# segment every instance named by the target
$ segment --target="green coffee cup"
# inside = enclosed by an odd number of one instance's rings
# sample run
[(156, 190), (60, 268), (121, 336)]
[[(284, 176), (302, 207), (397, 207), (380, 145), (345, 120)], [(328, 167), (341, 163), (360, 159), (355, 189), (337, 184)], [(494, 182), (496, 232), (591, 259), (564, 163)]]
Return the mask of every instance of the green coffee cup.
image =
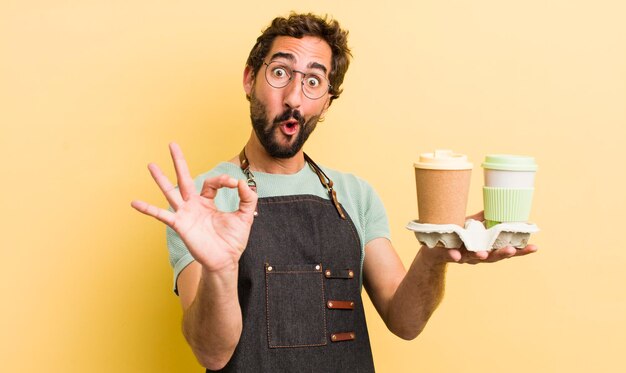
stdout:
[(516, 155), (496, 154), (487, 156), (483, 163), (485, 184), (483, 188), (484, 211), (487, 228), (503, 222), (525, 222), (529, 220), (534, 189), (534, 180), (537, 166), (533, 157)]

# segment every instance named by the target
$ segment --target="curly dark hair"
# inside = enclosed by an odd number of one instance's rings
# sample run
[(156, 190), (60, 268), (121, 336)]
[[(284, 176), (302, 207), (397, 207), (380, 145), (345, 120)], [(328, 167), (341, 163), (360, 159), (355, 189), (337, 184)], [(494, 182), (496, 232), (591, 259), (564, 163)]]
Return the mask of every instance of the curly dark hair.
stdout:
[(350, 62), (351, 53), (347, 43), (348, 31), (341, 29), (339, 23), (335, 20), (329, 20), (327, 16), (321, 17), (311, 13), (303, 14), (291, 13), (288, 18), (276, 17), (257, 39), (256, 43), (250, 53), (246, 64), (252, 68), (255, 77), (262, 66), (275, 38), (279, 36), (288, 36), (298, 38), (309, 36), (317, 37), (327, 42), (332, 52), (332, 64), (329, 75), (329, 80), (331, 85), (330, 94), (330, 103), (342, 93), (341, 85)]

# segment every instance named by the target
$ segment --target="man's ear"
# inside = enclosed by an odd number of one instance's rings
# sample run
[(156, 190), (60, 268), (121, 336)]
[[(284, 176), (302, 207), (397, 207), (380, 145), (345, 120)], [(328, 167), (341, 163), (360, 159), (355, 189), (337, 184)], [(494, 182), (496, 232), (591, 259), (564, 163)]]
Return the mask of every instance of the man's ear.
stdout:
[(246, 66), (243, 73), (243, 86), (247, 97), (250, 97), (254, 84), (254, 71), (252, 67), (248, 65), (246, 65)]

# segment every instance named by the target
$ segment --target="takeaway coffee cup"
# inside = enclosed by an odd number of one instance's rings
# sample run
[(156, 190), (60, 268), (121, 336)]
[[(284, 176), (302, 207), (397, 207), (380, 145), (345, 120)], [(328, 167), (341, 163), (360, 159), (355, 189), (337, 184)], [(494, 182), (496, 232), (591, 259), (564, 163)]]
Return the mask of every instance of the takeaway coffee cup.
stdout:
[(472, 166), (465, 155), (455, 153), (450, 150), (436, 150), (432, 153), (426, 153), (420, 154), (418, 162), (414, 163), (419, 219), (419, 223), (440, 224), (454, 224), (464, 227), (466, 210)]
[(537, 166), (533, 157), (517, 155), (496, 154), (486, 156), (482, 166), (484, 170), (484, 184), (483, 191), (484, 211), (487, 228), (503, 222), (527, 222), (530, 214), (534, 187), (534, 180)]

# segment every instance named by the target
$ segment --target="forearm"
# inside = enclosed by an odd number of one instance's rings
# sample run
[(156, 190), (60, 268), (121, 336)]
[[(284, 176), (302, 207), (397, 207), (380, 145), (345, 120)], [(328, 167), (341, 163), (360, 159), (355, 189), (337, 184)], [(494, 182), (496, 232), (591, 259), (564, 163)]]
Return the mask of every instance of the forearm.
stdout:
[(220, 273), (213, 273), (203, 270), (196, 295), (192, 304), (184, 311), (183, 320), (183, 333), (200, 363), (207, 368), (214, 370), (222, 368), (230, 359), (240, 339), (242, 328), (242, 316), (237, 293), (237, 276), (238, 268)]
[(410, 268), (399, 285), (387, 308), (386, 322), (389, 329), (395, 334), (404, 339), (412, 339), (418, 336), (424, 328), (427, 322), (443, 298), (445, 279), (446, 264), (441, 262), (433, 263), (427, 259), (424, 250), (433, 250), (423, 247), (416, 256)]

